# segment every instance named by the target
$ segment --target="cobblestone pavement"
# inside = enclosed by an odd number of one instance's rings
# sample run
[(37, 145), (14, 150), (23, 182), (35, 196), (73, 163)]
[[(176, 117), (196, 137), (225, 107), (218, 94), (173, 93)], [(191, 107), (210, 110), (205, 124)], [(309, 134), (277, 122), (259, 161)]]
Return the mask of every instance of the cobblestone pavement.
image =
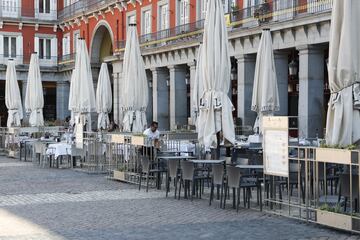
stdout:
[(13, 239), (19, 240), (32, 239), (36, 240), (51, 239), (72, 239), (76, 240), (113, 239), (221, 239), (360, 239), (356, 236), (321, 227), (314, 224), (309, 224), (252, 210), (242, 209), (238, 213), (230, 208), (225, 210), (219, 209), (215, 206), (208, 206), (207, 200), (175, 200), (170, 197), (165, 199), (165, 193), (161, 191), (150, 190), (147, 194), (144, 190), (139, 192), (135, 186), (108, 180), (102, 175), (92, 175), (67, 169), (41, 169), (29, 163), (25, 163), (12, 159), (0, 157), (0, 239), (8, 240)]

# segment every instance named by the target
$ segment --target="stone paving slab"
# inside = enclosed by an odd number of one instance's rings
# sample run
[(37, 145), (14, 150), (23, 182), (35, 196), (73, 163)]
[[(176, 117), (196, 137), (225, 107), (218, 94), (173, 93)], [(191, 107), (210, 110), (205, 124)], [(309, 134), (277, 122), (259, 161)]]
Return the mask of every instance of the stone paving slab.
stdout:
[[(41, 169), (31, 164), (21, 165), (22, 163), (12, 159), (0, 158), (0, 183), (0, 240), (23, 240), (27, 239), (46, 240), (59, 240), (68, 239), (72, 240), (123, 239), (129, 240), (152, 239), (212, 239), (216, 240), (227, 239), (360, 239), (359, 236), (337, 231), (317, 225), (294, 220), (248, 209), (240, 209), (239, 213), (230, 208), (220, 210), (216, 201), (211, 207), (205, 199), (192, 201), (183, 199), (177, 201), (171, 196), (165, 199), (165, 191), (150, 190), (147, 194), (144, 190), (138, 191), (136, 186), (108, 180), (102, 175), (91, 175), (68, 169)], [(18, 166), (7, 163), (20, 163)]]

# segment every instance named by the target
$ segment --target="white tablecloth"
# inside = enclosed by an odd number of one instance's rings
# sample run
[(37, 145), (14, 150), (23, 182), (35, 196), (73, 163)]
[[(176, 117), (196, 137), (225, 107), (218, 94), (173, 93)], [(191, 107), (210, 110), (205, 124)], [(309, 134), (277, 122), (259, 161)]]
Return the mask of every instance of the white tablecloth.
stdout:
[(61, 156), (71, 155), (71, 145), (66, 143), (56, 143), (52, 144), (49, 144), (49, 145), (46, 151), (46, 154), (50, 155), (54, 155), (55, 159)]

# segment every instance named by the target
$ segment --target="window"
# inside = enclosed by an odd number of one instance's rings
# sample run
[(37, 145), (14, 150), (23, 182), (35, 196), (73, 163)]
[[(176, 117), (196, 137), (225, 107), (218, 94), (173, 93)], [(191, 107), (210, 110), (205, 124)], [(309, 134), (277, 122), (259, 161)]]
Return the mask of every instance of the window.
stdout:
[(73, 36), (73, 52), (76, 53), (76, 50), (79, 38), (80, 38), (80, 32), (75, 32)]
[(136, 16), (134, 15), (132, 15), (128, 17), (128, 24), (136, 24)]
[(39, 0), (39, 13), (50, 13), (50, 0)]
[(151, 33), (151, 11), (149, 10), (143, 12), (143, 34), (147, 34)]
[(70, 35), (66, 35), (68, 36), (64, 36), (62, 40), (63, 48), (62, 56), (63, 54), (63, 56), (71, 54), (70, 53)]
[(169, 28), (169, 11), (168, 4), (163, 4), (165, 5), (160, 6), (160, 30), (164, 30)]
[(205, 19), (207, 10), (207, 4), (208, 0), (199, 0), (201, 3), (201, 14), (200, 12), (201, 19)]
[(18, 17), (19, 9), (19, 5), (18, 0), (0, 0), (1, 8), (2, 12), (2, 16), (5, 17)]
[(10, 37), (6, 36), (5, 38), (4, 36), (4, 43), (3, 47), (4, 47), (3, 51), (4, 53), (4, 57), (9, 58), (9, 57), (14, 58), (16, 57), (16, 48), (17, 50), (16, 43), (16, 37)]
[(189, 0), (181, 0), (179, 3), (179, 25), (181, 25), (189, 23)]
[(38, 56), (39, 54), (39, 59), (51, 59), (51, 39), (46, 39), (40, 38), (39, 41), (39, 49)]

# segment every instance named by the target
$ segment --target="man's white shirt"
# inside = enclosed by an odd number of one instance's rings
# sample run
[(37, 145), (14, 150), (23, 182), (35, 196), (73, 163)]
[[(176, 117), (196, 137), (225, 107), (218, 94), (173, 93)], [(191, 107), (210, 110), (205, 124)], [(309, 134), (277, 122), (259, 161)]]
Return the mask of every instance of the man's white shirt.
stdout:
[(160, 132), (157, 130), (154, 132), (151, 131), (151, 128), (146, 129), (143, 133), (145, 135), (150, 139), (152, 140), (159, 139), (160, 137)]

